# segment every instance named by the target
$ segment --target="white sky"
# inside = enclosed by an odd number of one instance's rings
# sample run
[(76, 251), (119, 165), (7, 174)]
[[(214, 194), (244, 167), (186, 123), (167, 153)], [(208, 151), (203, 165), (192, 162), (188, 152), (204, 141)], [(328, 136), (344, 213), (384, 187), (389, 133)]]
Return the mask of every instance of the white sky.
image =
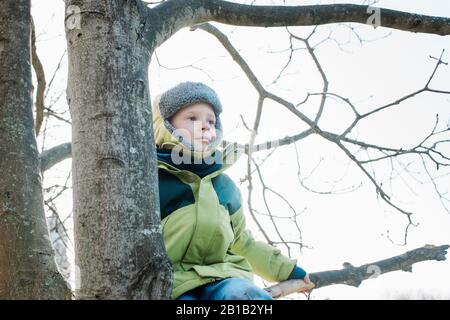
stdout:
[[(353, 166), (341, 151), (318, 137), (311, 137), (298, 143), (303, 177), (321, 163), (307, 181), (308, 186), (316, 190), (327, 191), (334, 185), (336, 190), (361, 185), (356, 191), (350, 193), (323, 195), (306, 192), (298, 183), (295, 151), (292, 146), (279, 148), (263, 167), (263, 174), (267, 184), (287, 197), (299, 212), (306, 208), (299, 218), (304, 244), (314, 248), (292, 253), (302, 267), (311, 272), (339, 268), (347, 260), (356, 266), (390, 257), (429, 243), (437, 245), (450, 243), (450, 216), (439, 202), (431, 185), (422, 185), (415, 182), (403, 172), (392, 184), (393, 202), (415, 213), (413, 220), (421, 225), (409, 231), (408, 246), (399, 246), (391, 243), (385, 236), (388, 229), (394, 241), (401, 243), (406, 219), (376, 198), (374, 188), (358, 169)], [(316, 53), (330, 82), (329, 91), (348, 97), (361, 110), (369, 110), (397, 99), (424, 86), (437, 62), (428, 56), (438, 57), (445, 48), (444, 61), (449, 61), (450, 42), (448, 36), (410, 33), (353, 24), (364, 39), (381, 39), (361, 44), (348, 33), (348, 28), (331, 25), (320, 27), (314, 43), (321, 41), (331, 28), (335, 28), (333, 36), (343, 41), (350, 40), (343, 53), (331, 40), (319, 46)], [(211, 86), (218, 92), (224, 106), (222, 118), (227, 139), (246, 143), (249, 135), (240, 122), (240, 114), (251, 126), (256, 108), (256, 92), (244, 75), (214, 37), (200, 30), (192, 32), (184, 28), (156, 50), (159, 60), (164, 67), (175, 68), (190, 65), (204, 69), (208, 74), (193, 68), (170, 70), (159, 68), (154, 55), (149, 71), (151, 96), (182, 81), (201, 81)], [(294, 103), (302, 101), (308, 92), (320, 92), (322, 87), (319, 75), (305, 51), (296, 51), (293, 62), (277, 85), (270, 85), (287, 60), (287, 52), (271, 54), (289, 47), (288, 38), (283, 28), (239, 28), (215, 23), (238, 49), (267, 89)], [(433, 127), (436, 113), (440, 115), (442, 129), (450, 123), (450, 96), (426, 93), (364, 122), (352, 136), (364, 141), (396, 147), (416, 145)], [(340, 285), (328, 287), (313, 292), (313, 299), (363, 299), (392, 298), (405, 293), (417, 297), (432, 295), (437, 298), (450, 298), (450, 262), (424, 262), (414, 266), (413, 273), (394, 272), (365, 282), (358, 289)], [(38, 37), (38, 51), (49, 79), (65, 49), (62, 1), (33, 0), (33, 11)], [(257, 143), (301, 132), (306, 126), (279, 105), (266, 100)], [(446, 1), (378, 1), (377, 6), (418, 13), (450, 17), (450, 3)], [(351, 120), (351, 114), (346, 105), (329, 99), (321, 125), (326, 130), (340, 132)], [(70, 140), (70, 129), (64, 123), (51, 120), (46, 138), (45, 149)], [(70, 160), (66, 160), (45, 175), (45, 185), (62, 184), (70, 169)], [(441, 66), (432, 83), (433, 88), (449, 91), (450, 66)], [(65, 90), (67, 66), (65, 58), (61, 72), (57, 75), (52, 93), (55, 97)], [(245, 175), (246, 162), (245, 156), (227, 172), (236, 182)], [(71, 193), (67, 192), (57, 203), (64, 216), (71, 211)], [(270, 195), (274, 215), (288, 215), (288, 207)], [(375, 165), (377, 178), (387, 180), (390, 172), (384, 163)], [(281, 225), (284, 235), (295, 241), (297, 236), (293, 225), (286, 223)], [(312, 99), (302, 111), (311, 116), (315, 114), (319, 99)], [(438, 180), (438, 186), (442, 192), (448, 191), (449, 177), (445, 176)], [(306, 35), (311, 27), (294, 27), (289, 29), (299, 35)], [(254, 193), (253, 202), (257, 209), (264, 210), (262, 198)], [(67, 110), (65, 95), (56, 104), (59, 110)], [(288, 5), (320, 3), (317, 1), (285, 1)], [(248, 224), (258, 238), (262, 239), (248, 214)], [(275, 4), (281, 1), (257, 1), (256, 4)], [(246, 200), (247, 184), (242, 184), (241, 190)], [(411, 167), (419, 170), (421, 163), (417, 162)], [(406, 164), (415, 158), (401, 158)], [(362, 4), (362, 0), (345, 2)], [(244, 3), (251, 1), (234, 1)]]

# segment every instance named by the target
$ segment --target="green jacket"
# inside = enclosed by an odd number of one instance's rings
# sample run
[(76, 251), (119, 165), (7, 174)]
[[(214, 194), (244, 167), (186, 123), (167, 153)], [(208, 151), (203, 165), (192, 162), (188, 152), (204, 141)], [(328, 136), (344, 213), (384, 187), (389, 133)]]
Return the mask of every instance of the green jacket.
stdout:
[[(157, 98), (153, 105), (154, 126), (161, 125), (154, 129), (157, 148), (161, 220), (165, 247), (173, 267), (173, 284), (172, 299), (176, 298), (185, 292), (204, 284), (228, 277), (244, 278), (253, 281), (253, 272), (271, 282), (286, 280), (296, 264), (296, 260), (282, 255), (280, 250), (264, 242), (254, 240), (251, 233), (246, 227), (240, 191), (232, 180), (223, 172), (237, 161), (239, 150), (230, 148), (224, 151), (215, 150), (213, 154), (222, 159), (222, 163), (190, 165), (174, 164), (170, 156), (170, 150), (164, 143), (170, 134), (163, 124), (158, 108)], [(173, 138), (170, 143), (177, 143)]]

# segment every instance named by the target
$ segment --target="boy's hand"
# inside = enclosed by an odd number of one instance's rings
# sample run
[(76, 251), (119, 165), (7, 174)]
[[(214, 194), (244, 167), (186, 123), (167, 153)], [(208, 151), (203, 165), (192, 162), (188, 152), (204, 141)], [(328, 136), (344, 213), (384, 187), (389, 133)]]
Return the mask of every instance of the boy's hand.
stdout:
[(298, 292), (305, 293), (309, 293), (315, 286), (315, 285), (310, 279), (308, 274), (305, 274), (307, 275), (303, 278), (304, 286), (302, 286)]
[(268, 288), (265, 288), (266, 292), (267, 290), (271, 296), (275, 299), (295, 293), (301, 293), (305, 294), (309, 298), (310, 291), (316, 286), (310, 279), (307, 273), (303, 278), (292, 279), (288, 279)]

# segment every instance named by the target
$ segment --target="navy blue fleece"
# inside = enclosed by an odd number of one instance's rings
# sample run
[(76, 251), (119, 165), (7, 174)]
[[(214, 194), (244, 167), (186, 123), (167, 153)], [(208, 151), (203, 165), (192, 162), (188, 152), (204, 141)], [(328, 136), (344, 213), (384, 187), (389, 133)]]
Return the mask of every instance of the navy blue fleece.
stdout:
[[(168, 149), (156, 148), (157, 152), (157, 159), (161, 161), (165, 162), (181, 170), (187, 170), (196, 174), (201, 178), (209, 174), (218, 170), (222, 167), (222, 163), (215, 162), (209, 163), (205, 162), (203, 158), (201, 159), (201, 163), (195, 163), (193, 158), (190, 159), (190, 163), (186, 163), (174, 164), (172, 160), (172, 156), (171, 154), (172, 150)], [(221, 159), (221, 150), (215, 150), (211, 157), (214, 157), (216, 159)]]

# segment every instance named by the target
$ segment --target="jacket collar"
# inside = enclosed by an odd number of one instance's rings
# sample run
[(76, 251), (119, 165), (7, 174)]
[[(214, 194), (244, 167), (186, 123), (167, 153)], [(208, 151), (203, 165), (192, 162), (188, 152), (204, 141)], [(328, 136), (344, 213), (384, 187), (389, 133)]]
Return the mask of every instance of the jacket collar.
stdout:
[[(219, 161), (208, 161), (204, 159), (194, 159), (192, 156), (189, 161), (178, 163), (178, 164), (174, 162), (174, 159), (172, 159), (172, 150), (168, 149), (157, 148), (157, 159), (176, 168), (180, 170), (186, 170), (192, 172), (196, 174), (201, 178), (222, 168), (222, 163)], [(212, 154), (211, 160), (221, 159), (221, 151), (217, 150)]]
[[(212, 178), (218, 175), (230, 167), (238, 161), (243, 152), (243, 150), (234, 144), (230, 144), (225, 147), (223, 151), (216, 149), (213, 154), (214, 158), (206, 158), (210, 160), (199, 162), (199, 158), (197, 162), (183, 163), (174, 162), (172, 151), (171, 149), (157, 148), (157, 158), (159, 167), (164, 167), (169, 170), (178, 173), (184, 172), (188, 171), (194, 173), (201, 178), (208, 176)], [(216, 160), (215, 162), (211, 162), (212, 160)]]

